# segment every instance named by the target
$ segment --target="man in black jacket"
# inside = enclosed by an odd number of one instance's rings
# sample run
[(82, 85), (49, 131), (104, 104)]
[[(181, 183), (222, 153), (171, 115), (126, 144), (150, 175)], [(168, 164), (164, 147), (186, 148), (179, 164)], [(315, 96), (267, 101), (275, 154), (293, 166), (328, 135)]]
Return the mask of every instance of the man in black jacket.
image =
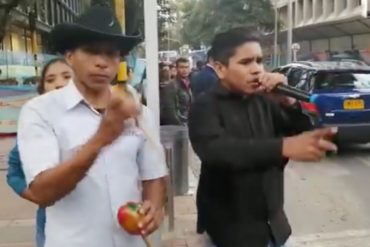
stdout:
[(336, 151), (336, 146), (330, 141), (337, 129), (323, 129), (308, 131), (312, 128), (308, 117), (303, 114), (297, 100), (290, 98), (276, 95), (271, 91), (278, 83), (287, 83), (287, 79), (282, 75), (265, 72), (262, 63), (262, 51), (258, 38), (239, 28), (215, 36), (212, 46), (215, 66), (220, 82), (215, 89), (200, 96), (192, 106), (189, 121), (189, 129), (191, 142), (202, 163), (197, 199), (198, 213), (198, 232), (207, 234), (216, 247), (255, 247), (282, 246), (290, 236), (291, 229), (283, 209), (284, 168), (289, 159), (301, 161), (318, 161), (324, 156), (326, 151)]

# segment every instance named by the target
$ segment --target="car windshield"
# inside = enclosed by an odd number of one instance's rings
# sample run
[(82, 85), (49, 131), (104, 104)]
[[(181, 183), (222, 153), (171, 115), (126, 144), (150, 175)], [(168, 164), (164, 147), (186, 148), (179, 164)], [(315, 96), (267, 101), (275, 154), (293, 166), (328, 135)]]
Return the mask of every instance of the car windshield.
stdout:
[(316, 75), (315, 80), (315, 84), (317, 89), (328, 89), (341, 88), (345, 88), (354, 89), (352, 88), (361, 89), (370, 89), (370, 71), (368, 72), (320, 72)]

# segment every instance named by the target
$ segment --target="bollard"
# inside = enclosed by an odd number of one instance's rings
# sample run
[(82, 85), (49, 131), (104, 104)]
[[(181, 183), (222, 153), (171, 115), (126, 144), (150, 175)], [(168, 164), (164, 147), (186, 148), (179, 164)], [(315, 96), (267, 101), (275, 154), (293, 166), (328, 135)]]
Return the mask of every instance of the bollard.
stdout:
[(165, 154), (167, 167), (168, 167), (169, 175), (166, 180), (167, 180), (167, 209), (169, 220), (169, 231), (173, 231), (175, 226), (174, 204), (174, 200), (173, 181), (173, 169), (170, 164), (173, 164), (173, 147), (164, 145)]

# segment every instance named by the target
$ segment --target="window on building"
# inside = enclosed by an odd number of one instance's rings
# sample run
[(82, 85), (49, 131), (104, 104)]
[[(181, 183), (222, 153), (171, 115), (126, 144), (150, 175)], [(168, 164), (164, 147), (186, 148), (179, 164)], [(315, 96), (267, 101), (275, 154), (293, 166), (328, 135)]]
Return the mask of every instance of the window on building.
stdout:
[(61, 6), (61, 23), (66, 22), (66, 12), (64, 6), (61, 5), (60, 8)]
[(317, 0), (316, 3), (316, 7), (315, 11), (316, 17), (321, 17), (323, 13), (323, 7), (324, 9), (323, 4), (323, 0)]
[(48, 4), (47, 9), (48, 9), (47, 14), (47, 20), (49, 25), (54, 25), (53, 14), (54, 12), (53, 7), (52, 0), (48, 0), (47, 3)]
[(334, 1), (331, 1), (325, 0), (323, 1), (328, 1), (327, 4), (327, 12), (329, 15), (333, 13), (334, 11)]
[(348, 8), (348, 4), (347, 0), (343, 0), (343, 9), (347, 9)]
[(58, 4), (55, 2), (53, 2), (54, 16), (53, 14), (54, 21), (54, 25), (59, 23), (58, 18)]
[(76, 1), (74, 0), (72, 0), (72, 4), (71, 7), (74, 12), (76, 12)]
[(64, 22), (69, 22), (69, 14), (67, 10), (68, 9), (64, 9)]
[(296, 2), (293, 2), (292, 5), (292, 13), (293, 19), (292, 17), (293, 22), (292, 24), (294, 28), (296, 25), (296, 21), (297, 17), (296, 12)]
[(312, 18), (313, 16), (313, 1), (311, 0), (307, 0), (306, 5), (307, 3), (306, 14), (306, 20), (308, 20)]
[(81, 1), (77, 1), (77, 8), (76, 9), (77, 13), (80, 13), (81, 11)]
[(46, 0), (40, 0), (42, 1), (38, 1), (38, 17), (40, 21), (45, 22), (46, 22), (47, 18), (47, 9)]

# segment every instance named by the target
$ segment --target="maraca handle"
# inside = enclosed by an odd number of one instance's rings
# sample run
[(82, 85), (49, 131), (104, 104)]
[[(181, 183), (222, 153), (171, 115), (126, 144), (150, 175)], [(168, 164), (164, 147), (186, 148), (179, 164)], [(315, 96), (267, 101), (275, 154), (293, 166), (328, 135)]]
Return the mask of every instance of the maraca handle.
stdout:
[(142, 235), (142, 239), (143, 239), (147, 247), (153, 247), (151, 243), (146, 236)]

